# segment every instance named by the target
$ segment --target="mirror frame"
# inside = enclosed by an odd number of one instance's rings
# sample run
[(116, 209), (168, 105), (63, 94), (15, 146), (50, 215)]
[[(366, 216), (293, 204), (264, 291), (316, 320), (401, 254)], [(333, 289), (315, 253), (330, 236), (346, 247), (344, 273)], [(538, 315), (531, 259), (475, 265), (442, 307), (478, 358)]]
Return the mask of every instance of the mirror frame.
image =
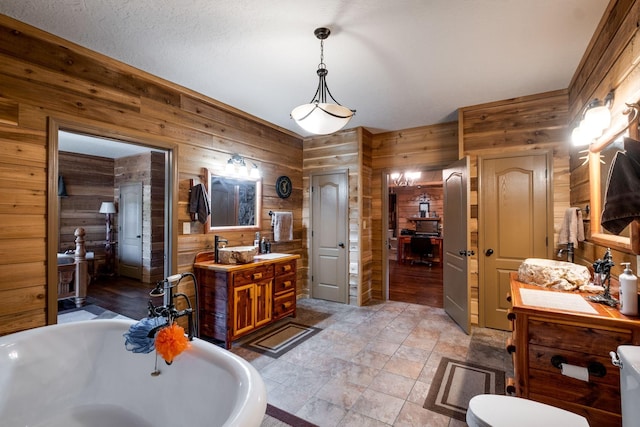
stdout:
[[(640, 254), (640, 220), (634, 220), (629, 224), (630, 237), (625, 237), (604, 233), (600, 221), (602, 210), (601, 179), (600, 152), (605, 149), (627, 130), (625, 129), (604, 141), (599, 141), (591, 145), (588, 152), (589, 172), (590, 210), (589, 216), (590, 220), (590, 236), (588, 240), (597, 244), (624, 252), (635, 254)], [(629, 127), (629, 137), (638, 140), (638, 126), (635, 120)]]
[[(221, 231), (258, 231), (261, 229), (262, 207), (262, 179), (260, 178), (243, 177), (242, 180), (255, 182), (256, 188), (256, 202), (255, 206), (256, 210), (255, 217), (255, 225), (239, 226), (235, 225), (231, 226), (211, 226), (211, 215), (214, 213), (212, 208), (212, 214), (208, 216), (205, 225), (205, 233), (211, 233)], [(211, 180), (213, 176), (218, 176), (236, 179), (238, 177), (231, 177), (224, 174), (217, 174), (213, 173), (208, 169), (204, 169), (206, 178), (205, 187), (210, 201), (211, 199)]]

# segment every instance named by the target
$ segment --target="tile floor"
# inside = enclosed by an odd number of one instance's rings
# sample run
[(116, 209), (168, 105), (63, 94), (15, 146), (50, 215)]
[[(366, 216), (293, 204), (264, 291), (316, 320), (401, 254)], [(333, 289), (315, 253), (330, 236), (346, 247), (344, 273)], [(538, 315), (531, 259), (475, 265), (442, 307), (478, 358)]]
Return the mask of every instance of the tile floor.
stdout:
[(364, 307), (356, 307), (319, 300), (298, 300), (297, 322), (322, 328), (321, 332), (277, 359), (271, 358), (235, 345), (232, 351), (249, 361), (259, 370), (267, 387), (268, 403), (323, 427), (336, 426), (465, 426), (465, 423), (422, 408), (434, 374), (442, 356), (468, 361), (504, 370), (509, 377), (513, 375), (512, 363), (504, 348), (507, 332), (475, 327), (468, 336), (439, 308), (396, 302), (383, 302)]

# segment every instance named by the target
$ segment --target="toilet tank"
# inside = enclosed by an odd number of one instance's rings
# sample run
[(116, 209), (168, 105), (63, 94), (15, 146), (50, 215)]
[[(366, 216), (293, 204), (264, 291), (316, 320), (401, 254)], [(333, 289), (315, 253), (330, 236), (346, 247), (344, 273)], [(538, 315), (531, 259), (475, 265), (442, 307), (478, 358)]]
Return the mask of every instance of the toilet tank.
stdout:
[(640, 402), (640, 346), (623, 345), (618, 347), (617, 352), (621, 365), (620, 376), (622, 412), (623, 427), (628, 427), (637, 426), (638, 420), (640, 420), (640, 405), (637, 404)]

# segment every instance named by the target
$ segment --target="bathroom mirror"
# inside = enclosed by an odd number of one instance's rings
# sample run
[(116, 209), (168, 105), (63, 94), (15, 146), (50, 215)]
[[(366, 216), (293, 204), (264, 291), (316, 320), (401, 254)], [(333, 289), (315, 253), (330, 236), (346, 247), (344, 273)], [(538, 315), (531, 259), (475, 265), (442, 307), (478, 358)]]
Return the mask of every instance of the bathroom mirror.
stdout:
[(206, 183), (210, 201), (211, 213), (205, 226), (205, 230), (209, 232), (227, 230), (258, 230), (260, 226), (261, 202), (261, 180), (248, 177), (231, 177), (214, 174), (206, 170), (207, 179)]
[[(590, 218), (591, 235), (589, 239), (595, 243), (629, 253), (639, 254), (640, 239), (638, 231), (638, 220), (634, 221), (618, 235), (611, 234), (601, 226), (600, 219), (605, 198), (608, 175), (613, 160), (617, 152), (623, 150), (623, 138), (626, 134), (617, 136), (604, 143), (591, 147), (589, 153), (589, 176), (591, 205)], [(629, 130), (631, 137), (637, 133), (637, 126), (632, 126)]]

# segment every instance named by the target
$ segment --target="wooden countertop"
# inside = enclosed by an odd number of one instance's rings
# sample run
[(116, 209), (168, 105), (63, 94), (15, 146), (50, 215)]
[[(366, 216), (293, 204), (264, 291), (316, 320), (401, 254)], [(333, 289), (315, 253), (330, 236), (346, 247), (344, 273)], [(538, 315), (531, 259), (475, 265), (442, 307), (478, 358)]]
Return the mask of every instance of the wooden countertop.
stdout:
[[(257, 259), (252, 262), (243, 264), (222, 264), (216, 263), (210, 259), (206, 260), (209, 254), (213, 254), (213, 252), (206, 253), (201, 253), (196, 256), (196, 261), (194, 264), (194, 268), (206, 269), (224, 272), (231, 272), (249, 268), (251, 268), (267, 264), (283, 262), (299, 259), (301, 255), (293, 254), (282, 254), (283, 256), (277, 258), (265, 259)], [(263, 255), (269, 255), (268, 253)]]
[[(632, 323), (636, 327), (640, 325), (640, 317), (632, 317), (621, 314), (617, 308), (611, 307), (605, 304), (595, 303), (587, 300), (586, 297), (598, 294), (576, 291), (563, 291), (525, 283), (518, 281), (518, 272), (510, 272), (510, 279), (512, 311), (533, 314), (538, 313), (557, 318), (562, 318), (566, 320), (579, 318), (584, 319), (594, 323), (604, 323), (614, 322), (619, 324), (626, 323)], [(539, 290), (545, 292), (556, 292), (568, 294), (576, 294), (584, 297), (586, 301), (597, 313), (592, 314), (583, 312), (528, 305), (524, 304), (520, 290), (529, 289)]]

